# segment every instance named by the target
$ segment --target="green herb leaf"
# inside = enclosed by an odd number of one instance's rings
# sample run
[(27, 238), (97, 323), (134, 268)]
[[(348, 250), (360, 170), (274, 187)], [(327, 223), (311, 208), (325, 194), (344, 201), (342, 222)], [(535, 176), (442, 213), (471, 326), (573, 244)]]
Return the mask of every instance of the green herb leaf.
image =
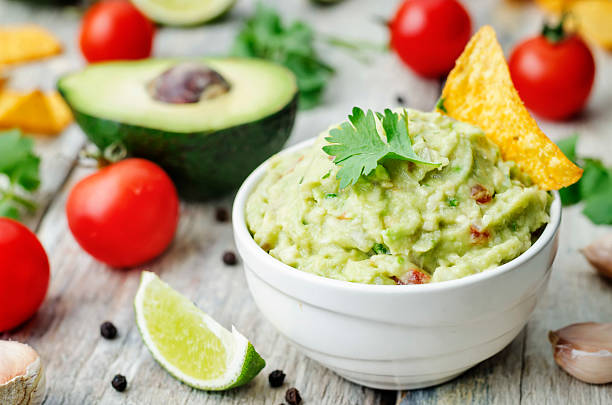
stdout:
[[(341, 167), (337, 174), (341, 189), (356, 183), (361, 175), (369, 175), (377, 166), (380, 161), (386, 158), (411, 161), (417, 163), (439, 166), (439, 164), (426, 161), (422, 159), (413, 151), (408, 129), (408, 116), (405, 109), (401, 117), (387, 108), (382, 114), (368, 110), (366, 115), (359, 107), (354, 107), (352, 113), (349, 117), (349, 122), (342, 123), (339, 128), (332, 129), (326, 139), (331, 144), (323, 147), (323, 152), (335, 157), (334, 163)], [(375, 115), (381, 119), (387, 142), (384, 142), (378, 132)]]
[(389, 250), (387, 246), (383, 244), (379, 243), (375, 243), (373, 247), (372, 246), (372, 251), (375, 255), (388, 254), (389, 254)]
[(607, 188), (601, 192), (588, 198), (585, 203), (583, 214), (589, 218), (594, 223), (600, 225), (612, 225), (612, 188)]
[(444, 105), (445, 98), (444, 97), (440, 97), (437, 102), (435, 108), (445, 113), (446, 115), (447, 111), (446, 108)]
[(570, 136), (557, 142), (557, 145), (568, 159), (575, 163), (577, 159), (576, 152), (576, 146), (578, 138), (578, 134), (574, 134)]
[(236, 56), (264, 58), (283, 65), (292, 70), (296, 77), (299, 90), (299, 109), (306, 109), (311, 108), (319, 104), (325, 87), (334, 70), (320, 59), (314, 47), (314, 33), (311, 27), (303, 22), (297, 21), (288, 26), (284, 25), (278, 13), (273, 9), (259, 3), (253, 16), (245, 22), (244, 26), (236, 38), (231, 53)]
[(583, 167), (584, 171), (580, 180), (576, 183), (559, 191), (563, 205), (568, 205), (577, 203), (581, 201), (585, 202), (583, 212), (594, 224), (612, 224), (612, 168), (606, 167), (599, 159), (587, 158), (580, 158), (576, 152), (577, 135), (573, 135), (558, 142), (558, 146), (569, 159)]
[(33, 140), (22, 137), (21, 132), (17, 130), (0, 132), (0, 176), (5, 176), (7, 179), (8, 186), (0, 189), (0, 218), (1, 216), (19, 219), (20, 209), (24, 208), (30, 210), (35, 209), (36, 205), (25, 196), (29, 192), (36, 190), (40, 184), (39, 173), (39, 169), (40, 159), (33, 154)]
[[(572, 205), (577, 203), (581, 200), (579, 182), (559, 190), (561, 199), (563, 206)], [(576, 147), (578, 137), (577, 133), (571, 136), (561, 140), (557, 144), (566, 157), (576, 164), (577, 164)]]
[(580, 191), (580, 195), (583, 199), (587, 199), (592, 196), (598, 194), (604, 190), (612, 189), (612, 174), (609, 169), (605, 167), (601, 161), (596, 159), (585, 158), (582, 166), (584, 170), (583, 175), (579, 182), (577, 183)]
[(447, 201), (449, 206), (452, 207), (456, 207), (458, 204), (458, 200), (455, 198), (449, 198)]

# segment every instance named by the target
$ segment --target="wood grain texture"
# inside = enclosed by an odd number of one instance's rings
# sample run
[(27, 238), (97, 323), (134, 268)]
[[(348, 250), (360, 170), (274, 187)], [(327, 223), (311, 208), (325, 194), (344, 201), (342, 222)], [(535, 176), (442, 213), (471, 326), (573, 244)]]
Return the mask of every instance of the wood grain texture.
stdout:
[[(381, 405), (410, 404), (606, 404), (612, 396), (611, 386), (590, 386), (574, 380), (554, 365), (546, 337), (547, 330), (583, 320), (612, 321), (612, 286), (597, 277), (576, 250), (607, 229), (594, 227), (574, 208), (565, 211), (561, 245), (548, 292), (538, 306), (530, 324), (508, 348), (453, 381), (438, 387), (404, 393), (366, 389), (344, 380), (298, 353), (258, 312), (248, 292), (241, 266), (227, 267), (221, 261), (222, 252), (234, 249), (231, 225), (214, 221), (214, 208), (220, 206), (230, 207), (233, 196), (204, 204), (182, 204), (178, 235), (166, 254), (143, 268), (155, 272), (225, 326), (234, 325), (247, 336), (266, 360), (267, 367), (250, 385), (224, 393), (199, 392), (177, 382), (156, 364), (141, 341), (133, 319), (132, 301), (139, 281), (139, 271), (115, 271), (95, 261), (80, 249), (68, 230), (63, 210), (69, 189), (92, 170), (74, 165), (84, 137), (75, 126), (58, 138), (37, 139), (37, 148), (43, 157), (43, 187), (40, 192), (41, 210), (29, 220), (50, 255), (53, 278), (45, 304), (34, 318), (12, 333), (0, 334), (0, 338), (8, 338), (28, 342), (38, 350), (46, 364), (49, 390), (44, 404), (280, 404), (286, 388), (293, 385), (300, 389), (305, 404), (368, 404)], [(419, 79), (400, 64), (392, 54), (369, 54), (370, 63), (362, 63), (345, 51), (320, 44), (326, 58), (337, 70), (321, 107), (299, 114), (289, 145), (312, 136), (343, 119), (354, 105), (378, 109), (397, 105), (396, 96), (401, 95), (412, 108), (431, 109), (439, 95), (440, 83)], [(76, 48), (79, 13), (72, 8), (59, 11), (0, 0), (0, 24), (34, 21), (48, 27), (63, 40), (67, 52), (57, 58), (16, 68), (11, 85), (26, 88), (34, 84), (50, 89), (58, 76), (83, 64)], [(347, 0), (333, 7), (318, 7), (305, 0), (265, 1), (278, 7), (286, 17), (306, 19), (324, 34), (383, 43), (387, 34), (376, 18), (390, 16), (398, 1)], [(597, 87), (585, 115), (565, 124), (542, 123), (543, 130), (556, 139), (578, 130), (581, 134), (580, 152), (606, 158), (612, 153), (612, 83), (612, 57), (599, 51)], [(158, 32), (155, 54), (159, 56), (226, 54), (242, 18), (250, 13), (255, 2), (242, 0), (224, 21), (193, 29), (162, 28)], [(537, 31), (541, 15), (524, 2), (473, 0), (466, 2), (477, 24), (490, 23), (496, 28), (506, 51), (522, 36)], [(113, 321), (119, 329), (118, 339), (109, 342), (99, 336), (99, 324), (107, 319)], [(266, 375), (278, 367), (288, 374), (283, 389), (269, 389)], [(127, 392), (117, 394), (109, 384), (115, 373), (125, 374), (129, 383)]]

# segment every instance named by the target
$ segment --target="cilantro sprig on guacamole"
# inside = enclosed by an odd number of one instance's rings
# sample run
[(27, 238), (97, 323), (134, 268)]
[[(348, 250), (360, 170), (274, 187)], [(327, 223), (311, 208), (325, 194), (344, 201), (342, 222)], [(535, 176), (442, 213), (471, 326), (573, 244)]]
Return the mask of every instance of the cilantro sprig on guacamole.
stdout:
[(349, 117), (349, 122), (342, 123), (339, 128), (331, 129), (326, 140), (332, 144), (322, 148), (325, 153), (334, 157), (334, 163), (341, 167), (337, 176), (340, 182), (341, 189), (356, 183), (361, 175), (369, 175), (377, 166), (379, 162), (386, 158), (410, 161), (417, 163), (439, 166), (439, 164), (424, 160), (415, 154), (412, 148), (412, 143), (409, 133), (409, 117), (405, 109), (400, 117), (387, 108), (383, 114), (376, 113), (384, 131), (386, 142), (381, 139), (377, 125), (375, 114), (369, 109), (366, 114), (360, 109), (354, 106), (353, 113)]
[[(502, 161), (498, 148), (478, 128), (441, 114), (407, 110), (405, 114), (388, 112), (378, 117), (378, 131), (360, 121), (344, 125), (346, 132), (340, 142), (337, 126), (322, 134), (312, 146), (292, 154), (284, 154), (271, 159), (267, 173), (248, 200), (246, 209), (247, 223), (255, 241), (273, 257), (300, 270), (331, 278), (353, 282), (376, 284), (411, 284), (455, 279), (496, 267), (517, 257), (531, 246), (533, 233), (547, 223), (551, 195), (532, 184), (515, 163)], [(388, 156), (390, 144), (402, 129), (402, 122), (407, 122), (406, 135), (410, 142)], [(354, 147), (353, 140), (362, 136), (355, 134), (366, 130), (373, 149)], [(349, 155), (356, 159), (345, 187), (342, 163), (347, 161)], [(339, 156), (346, 157), (339, 165), (334, 162)], [(367, 121), (368, 114), (356, 114)], [(417, 157), (409, 160), (405, 156)]]

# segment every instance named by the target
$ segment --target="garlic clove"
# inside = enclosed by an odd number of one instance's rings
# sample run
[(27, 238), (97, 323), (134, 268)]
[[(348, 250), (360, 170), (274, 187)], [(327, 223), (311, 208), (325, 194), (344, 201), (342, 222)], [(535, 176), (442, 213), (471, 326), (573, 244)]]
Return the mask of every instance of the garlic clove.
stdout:
[(612, 280), (612, 233), (609, 233), (591, 243), (581, 251), (585, 257), (593, 267), (595, 267), (600, 274)]
[(0, 340), (0, 404), (5, 405), (37, 405), (42, 403), (45, 395), (45, 379), (44, 370), (40, 358), (35, 350), (28, 345), (13, 341), (4, 341)]
[(569, 325), (556, 331), (549, 332), (549, 339), (553, 348), (553, 355), (557, 364), (569, 374), (582, 381), (594, 384), (603, 384), (612, 382), (612, 323), (603, 323), (588, 322)]

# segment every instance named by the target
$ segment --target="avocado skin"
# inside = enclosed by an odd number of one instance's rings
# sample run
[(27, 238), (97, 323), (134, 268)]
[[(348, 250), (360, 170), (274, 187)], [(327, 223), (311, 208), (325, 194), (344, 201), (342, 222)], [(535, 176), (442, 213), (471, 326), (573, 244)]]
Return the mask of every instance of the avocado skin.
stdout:
[[(178, 133), (137, 126), (95, 117), (72, 109), (76, 121), (90, 140), (102, 150), (114, 143), (122, 143), (126, 148), (130, 156), (144, 158), (152, 161), (164, 168), (173, 180), (182, 198), (199, 201), (219, 197), (237, 188), (248, 175), (260, 164), (270, 156), (281, 150), (290, 135), (296, 116), (298, 99), (297, 94), (288, 104), (277, 112), (259, 120), (216, 131), (185, 133)], [(60, 88), (60, 93), (65, 97)]]

